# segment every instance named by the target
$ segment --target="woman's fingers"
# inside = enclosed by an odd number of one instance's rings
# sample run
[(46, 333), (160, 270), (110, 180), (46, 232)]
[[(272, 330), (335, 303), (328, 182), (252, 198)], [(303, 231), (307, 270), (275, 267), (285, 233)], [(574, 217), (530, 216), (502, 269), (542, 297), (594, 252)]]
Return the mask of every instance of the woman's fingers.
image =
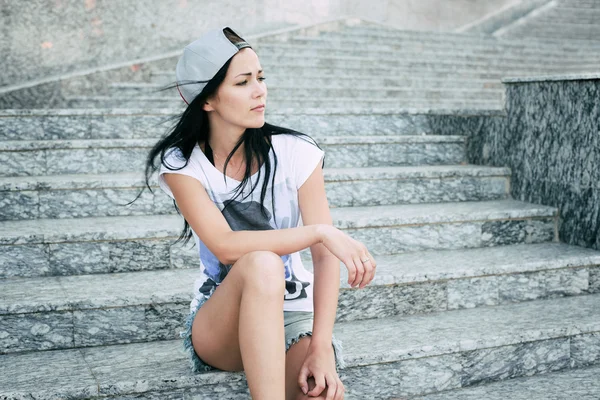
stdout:
[(334, 400), (338, 398), (338, 389), (337, 380), (331, 375), (326, 375), (327, 387), (327, 393), (326, 400)]
[(348, 271), (348, 284), (352, 286), (352, 283), (355, 279), (357, 271), (351, 258), (347, 258), (349, 259), (342, 260)]
[(365, 270), (363, 264), (358, 255), (352, 258), (353, 261), (357, 272), (355, 278), (350, 286), (354, 287), (362, 282)]
[(326, 387), (324, 374), (318, 374), (315, 376), (313, 376), (316, 385), (312, 390), (308, 392), (308, 395), (311, 396), (315, 397), (321, 394), (325, 388)]

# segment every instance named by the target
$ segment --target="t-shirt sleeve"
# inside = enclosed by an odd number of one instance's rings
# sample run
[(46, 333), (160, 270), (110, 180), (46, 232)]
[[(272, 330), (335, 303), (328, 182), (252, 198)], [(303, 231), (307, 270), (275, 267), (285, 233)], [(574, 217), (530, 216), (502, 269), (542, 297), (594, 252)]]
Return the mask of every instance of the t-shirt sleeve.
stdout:
[(299, 189), (322, 161), (325, 152), (315, 145), (310, 138), (296, 136), (292, 142), (291, 149), (292, 168), (296, 184), (296, 189)]
[(181, 152), (178, 148), (171, 148), (165, 154), (165, 160), (161, 164), (158, 175), (158, 183), (160, 188), (170, 197), (174, 199), (173, 193), (164, 179), (164, 173), (173, 173), (185, 175), (195, 178), (202, 183), (199, 171), (193, 159), (189, 159), (186, 166), (186, 161)]

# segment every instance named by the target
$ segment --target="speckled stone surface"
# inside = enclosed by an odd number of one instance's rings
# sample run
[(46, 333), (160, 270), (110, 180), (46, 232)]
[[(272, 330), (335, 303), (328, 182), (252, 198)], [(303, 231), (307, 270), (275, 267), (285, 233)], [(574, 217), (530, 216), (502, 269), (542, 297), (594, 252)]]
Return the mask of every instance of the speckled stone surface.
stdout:
[(595, 333), (583, 334), (572, 339), (571, 346), (571, 352), (572, 356), (571, 365), (574, 367), (583, 367), (596, 364), (600, 361), (600, 333), (596, 332)]
[(506, 150), (512, 154), (510, 165), (514, 172), (511, 190), (514, 198), (532, 202), (555, 205), (561, 210), (562, 223), (559, 228), (559, 237), (565, 242), (600, 249), (600, 237), (597, 233), (600, 222), (597, 217), (600, 192), (597, 183), (600, 179), (597, 166), (600, 162), (600, 152), (594, 151), (600, 144), (600, 139), (598, 135), (600, 115), (600, 79), (549, 81), (511, 84), (507, 86), (508, 93), (510, 145)]
[[(571, 354), (568, 350), (572, 339), (600, 332), (599, 295), (591, 295), (507, 305), (476, 310), (460, 310), (449, 312), (378, 319), (374, 321), (354, 321), (335, 324), (334, 333), (343, 341), (347, 368), (340, 370), (340, 377), (351, 395), (357, 398), (388, 398), (392, 396), (414, 395), (460, 387), (475, 382), (487, 382), (505, 377), (527, 376), (554, 370), (570, 368)], [(69, 351), (41, 352), (36, 354), (10, 354), (0, 356), (0, 395), (8, 396), (36, 392), (48, 395), (59, 388), (64, 395), (91, 395), (98, 394), (115, 396), (156, 391), (175, 391), (209, 385), (241, 391), (245, 380), (243, 373), (214, 372), (197, 374), (191, 373), (180, 342), (176, 340), (78, 349), (77, 353)], [(44, 372), (49, 384), (42, 388), (23, 371), (37, 371), (35, 364), (51, 365), (53, 360), (64, 360), (75, 368), (85, 362), (86, 368), (80, 368), (80, 379), (71, 380), (71, 384), (64, 383), (60, 377), (71, 374), (65, 367)], [(96, 392), (84, 393), (86, 380), (97, 383)], [(66, 358), (76, 354), (79, 359), (73, 360)]]
[[(310, 134), (325, 152), (326, 167), (336, 168), (390, 166), (443, 164), (448, 165), (464, 163), (465, 158), (465, 139), (460, 136), (419, 135), (351, 136), (324, 136), (317, 134)], [(48, 154), (56, 153), (55, 159), (72, 152), (71, 158), (82, 155), (83, 164), (77, 171), (81, 173), (90, 173), (106, 167), (97, 167), (96, 163), (112, 160), (121, 165), (111, 168), (120, 168), (124, 172), (132, 172), (132, 161), (134, 170), (142, 171), (146, 155), (159, 139), (150, 139), (60, 140), (54, 139), (33, 141), (17, 140), (0, 142), (0, 153), (5, 160), (17, 159), (13, 164), (18, 164), (18, 157), (31, 158), (36, 155), (42, 159), (38, 163), (44, 171), (48, 172), (44, 158), (48, 158)], [(23, 162), (13, 168), (17, 175), (33, 175), (28, 164)], [(72, 167), (60, 165), (52, 166), (56, 173), (64, 173), (59, 168), (69, 171)], [(135, 157), (133, 161), (123, 160), (119, 157)], [(11, 170), (1, 173), (5, 176), (12, 175)]]
[[(459, 111), (466, 108), (483, 110), (492, 109), (502, 110), (503, 102), (500, 96), (496, 99), (478, 99), (478, 95), (474, 94), (464, 98), (456, 97), (451, 93), (440, 99), (430, 98), (419, 98), (415, 99), (403, 98), (375, 98), (367, 99), (357, 105), (356, 98), (320, 97), (316, 99), (304, 98), (287, 98), (279, 100), (272, 99), (267, 107), (272, 110), (279, 113), (288, 112), (294, 112), (298, 110), (311, 109), (316, 107), (328, 110), (350, 109), (354, 107), (368, 110), (382, 108), (392, 110), (396, 107), (407, 108), (413, 107), (421, 110), (434, 109), (455, 109)], [(156, 108), (181, 107), (180, 111), (184, 110), (180, 100), (175, 98), (171, 100), (162, 98), (140, 96), (133, 99), (129, 97), (91, 96), (83, 97), (68, 97), (66, 106), (70, 108), (113, 108), (117, 107)]]
[[(136, 199), (145, 184), (139, 174), (122, 173), (99, 175), (66, 175), (34, 177), (16, 177), (0, 178), (0, 220), (12, 220), (42, 218), (70, 218), (81, 217), (167, 214), (176, 212), (171, 199), (159, 190), (154, 175), (150, 181), (153, 192), (146, 190)], [(325, 186), (330, 207), (363, 206), (420, 203), (435, 203), (453, 201), (471, 201), (504, 199), (508, 197), (510, 170), (501, 168), (455, 165), (451, 166), (425, 166), (325, 169)], [(127, 204), (135, 199), (135, 203)]]
[[(147, 155), (158, 140), (144, 139), (112, 139), (110, 140), (80, 140), (8, 141), (0, 142), (0, 159), (6, 167), (0, 173), (0, 177), (66, 174), (91, 174), (138, 171), (142, 175)], [(355, 136), (332, 137), (328, 138), (316, 135), (311, 135), (325, 152), (326, 168), (374, 167), (393, 166), (422, 166), (440, 164), (452, 165), (463, 163), (465, 156), (464, 139), (459, 136), (448, 137), (428, 135), (380, 136), (373, 136), (362, 138)]]
[[(600, 270), (600, 255), (595, 251), (557, 243), (536, 245), (519, 245), (477, 249), (419, 252), (377, 257), (378, 271), (371, 284), (363, 289), (349, 288), (346, 267), (341, 265), (340, 290), (336, 322), (427, 313), (459, 308), (468, 308), (587, 293), (589, 271)], [(0, 290), (4, 295), (0, 306), (0, 353), (7, 352), (86, 346), (176, 338), (176, 331), (188, 310), (197, 269), (161, 270), (120, 274), (30, 278), (0, 281)], [(533, 294), (503, 298), (499, 285), (508, 293), (520, 293), (524, 275), (528, 281), (542, 282)], [(477, 281), (487, 281), (486, 291), (481, 291)], [(312, 272), (312, 265), (308, 260), (305, 265)], [(72, 339), (64, 332), (71, 332), (75, 333)], [(578, 279), (565, 279), (574, 276)]]
[(594, 366), (589, 368), (539, 374), (535, 376), (514, 378), (504, 382), (497, 382), (480, 386), (447, 391), (426, 396), (412, 397), (411, 400), (503, 400), (507, 399), (520, 400), (530, 400), (534, 399), (555, 400), (575, 399), (582, 400), (597, 400), (600, 396), (600, 366)]
[[(22, 266), (27, 265), (27, 276), (45, 275), (50, 271), (56, 274), (84, 273), (106, 271), (142, 270), (148, 268), (161, 268), (169, 264), (169, 245), (180, 233), (183, 227), (182, 217), (175, 215), (148, 215), (150, 216), (94, 217), (82, 219), (86, 223), (74, 224), (70, 219), (51, 219), (8, 221), (0, 222), (0, 245), (4, 247), (0, 255), (0, 276), (19, 275)], [(391, 254), (432, 249), (453, 249), (482, 247), (522, 243), (537, 243), (555, 240), (555, 209), (511, 200), (473, 202), (412, 204), (365, 207), (343, 207), (330, 209), (334, 225), (364, 243), (373, 254)]]
[[(7, 140), (42, 140), (105, 139), (158, 138), (165, 134), (173, 122), (172, 118), (180, 111), (176, 109), (127, 109), (116, 109), (0, 110), (0, 138)], [(322, 136), (343, 135), (363, 136), (378, 135), (419, 135), (434, 132), (436, 121), (445, 115), (505, 115), (502, 110), (474, 110), (464, 109), (458, 110), (399, 108), (363, 108), (352, 107), (326, 110), (322, 109), (291, 110), (278, 112), (267, 108), (265, 116), (268, 122), (273, 124), (288, 127), (312, 135)], [(75, 128), (68, 123), (73, 119), (77, 119), (78, 124)], [(455, 135), (464, 133), (459, 129), (447, 134)]]
[(599, 164), (598, 152), (591, 150), (598, 147), (599, 94), (599, 80), (593, 74), (581, 79), (567, 74), (564, 81), (554, 77), (548, 80), (536, 77), (507, 83), (507, 116), (445, 116), (437, 119), (433, 131), (439, 134), (455, 134), (458, 130), (467, 136), (467, 155), (469, 164), (504, 166), (511, 168), (511, 196), (522, 201), (555, 206), (560, 210), (561, 220), (558, 235), (563, 242), (600, 249), (600, 239), (596, 233), (598, 224), (597, 215), (598, 193), (597, 182), (599, 177), (594, 166)]

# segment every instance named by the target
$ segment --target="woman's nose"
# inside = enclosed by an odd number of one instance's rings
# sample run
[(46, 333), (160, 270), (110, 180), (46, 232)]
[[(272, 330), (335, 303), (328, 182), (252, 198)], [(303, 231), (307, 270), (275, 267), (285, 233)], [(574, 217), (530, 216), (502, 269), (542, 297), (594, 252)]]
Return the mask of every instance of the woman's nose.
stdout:
[(254, 90), (255, 97), (260, 97), (266, 95), (267, 91), (266, 85), (262, 82), (260, 81), (256, 81), (255, 86), (255, 92)]

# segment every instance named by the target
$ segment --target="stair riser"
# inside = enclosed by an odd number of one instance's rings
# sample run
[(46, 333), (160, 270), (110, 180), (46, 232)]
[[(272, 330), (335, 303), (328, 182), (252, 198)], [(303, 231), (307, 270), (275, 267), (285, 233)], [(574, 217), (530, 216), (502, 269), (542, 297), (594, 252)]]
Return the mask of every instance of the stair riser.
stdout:
[[(298, 51), (307, 51), (312, 50), (319, 51), (326, 50), (343, 52), (347, 55), (361, 56), (370, 54), (389, 57), (390, 52), (405, 52), (409, 54), (426, 55), (433, 57), (437, 55), (443, 56), (450, 55), (467, 56), (471, 55), (486, 56), (512, 57), (521, 59), (557, 59), (566, 54), (581, 59), (595, 59), (594, 55), (589, 53), (590, 49), (570, 46), (560, 47), (549, 45), (541, 46), (534, 43), (516, 44), (493, 39), (488, 43), (483, 42), (469, 43), (462, 40), (450, 39), (445, 39), (439, 36), (435, 38), (407, 39), (400, 39), (379, 43), (373, 43), (367, 48), (357, 51), (356, 45), (352, 45), (349, 40), (339, 37), (329, 40), (299, 36), (283, 41), (272, 40), (268, 42), (262, 42), (255, 46), (258, 56), (280, 53), (294, 54)], [(176, 60), (163, 60), (155, 65), (166, 66)]]
[(591, 62), (598, 61), (598, 57), (592, 54), (583, 54), (571, 55), (575, 58), (565, 59), (565, 54), (528, 53), (526, 52), (490, 50), (469, 52), (464, 50), (458, 53), (460, 47), (456, 46), (456, 52), (448, 52), (453, 47), (442, 49), (430, 49), (420, 44), (388, 46), (379, 49), (368, 48), (368, 50), (357, 52), (352, 48), (316, 46), (312, 47), (289, 46), (289, 48), (263, 47), (257, 46), (255, 49), (262, 63), (274, 59), (281, 61), (294, 57), (317, 57), (356, 56), (399, 61), (409, 58), (421, 61), (429, 60), (433, 61), (442, 60), (448, 61), (495, 62), (503, 61), (512, 64), (524, 64), (540, 62), (562, 65), (566, 63), (571, 63), (576, 60)]
[[(0, 176), (24, 176), (78, 174), (94, 174), (120, 172), (143, 172), (146, 159), (152, 147), (102, 148), (90, 146), (92, 148), (78, 149), (46, 149), (34, 151), (0, 151), (0, 163), (3, 167)], [(325, 168), (368, 167), (457, 164), (464, 162), (466, 157), (465, 145), (463, 141), (459, 142), (393, 143), (338, 145), (318, 144), (325, 152)]]
[[(565, 337), (554, 337), (525, 343), (513, 342), (486, 348), (477, 347), (473, 350), (454, 348), (445, 353), (437, 352), (434, 356), (423, 357), (408, 355), (406, 359), (384, 364), (352, 366), (338, 371), (346, 390), (345, 398), (349, 400), (370, 400), (428, 394), (497, 381), (595, 365), (600, 363), (597, 359), (584, 361), (588, 356), (585, 345), (600, 345), (600, 334), (586, 331), (582, 334), (570, 333)], [(203, 374), (192, 379), (188, 378), (189, 362), (181, 352), (181, 342), (175, 342), (163, 348), (165, 362), (173, 366), (172, 379), (150, 378), (145, 374), (131, 382), (121, 383), (117, 388), (110, 384), (109, 374), (100, 375), (97, 379), (99, 386), (82, 384), (75, 388), (68, 388), (61, 392), (61, 398), (97, 398), (98, 394), (109, 400), (128, 400), (136, 398), (169, 400), (184, 399), (207, 399), (226, 398), (230, 400), (247, 400), (250, 396), (245, 375), (242, 371), (225, 377), (220, 373)], [(84, 357), (94, 357), (94, 367), (104, 365), (96, 351), (83, 349)], [(75, 362), (73, 356), (57, 356), (52, 362), (59, 365)], [(47, 393), (41, 388), (33, 391), (35, 398), (42, 398)], [(82, 358), (76, 358), (83, 368), (87, 367)], [(11, 356), (7, 356), (7, 361), (12, 363)], [(13, 399), (21, 399), (25, 397), (19, 396)]]
[[(13, 240), (6, 240), (0, 253), (0, 277), (23, 276), (28, 277), (138, 271), (142, 270), (171, 268), (170, 260), (174, 257), (169, 250), (170, 246), (180, 233), (183, 227), (183, 222), (179, 228), (175, 229), (160, 230), (159, 234), (147, 233), (145, 237), (137, 237), (125, 239), (120, 234), (117, 238), (112, 234), (93, 235), (94, 241), (88, 236), (83, 239), (72, 238), (68, 243), (36, 239), (20, 239), (17, 245)], [(412, 251), (444, 249), (474, 248), (524, 243), (538, 243), (555, 241), (556, 218), (546, 217), (519, 219), (506, 219), (490, 221), (468, 221), (433, 224), (423, 223), (395, 226), (383, 224), (378, 228), (344, 229), (350, 235), (365, 244), (373, 255), (402, 253)]]
[(278, 39), (261, 39), (261, 43), (304, 45), (311, 46), (319, 44), (332, 48), (339, 47), (348, 49), (365, 48), (372, 46), (391, 46), (395, 48), (410, 47), (428, 49), (432, 50), (438, 47), (442, 47), (447, 50), (452, 49), (462, 49), (467, 52), (492, 51), (533, 52), (537, 51), (549, 54), (566, 54), (579, 55), (584, 53), (588, 50), (593, 51), (598, 49), (598, 45), (591, 43), (582, 48), (579, 43), (575, 44), (564, 41), (551, 40), (541, 43), (523, 42), (523, 44), (511, 43), (499, 40), (487, 38), (483, 40), (464, 35), (461, 39), (450, 35), (445, 38), (438, 36), (428, 37), (425, 32), (420, 32), (416, 35), (410, 36), (392, 36), (370, 35), (334, 36), (308, 37), (296, 36), (286, 40)]
[[(497, 100), (502, 98), (503, 89), (481, 89), (470, 91), (466, 91), (461, 88), (442, 90), (431, 88), (414, 89), (406, 88), (385, 89), (377, 88), (370, 89), (360, 88), (321, 88), (309, 87), (311, 88), (299, 87), (294, 89), (286, 88), (269, 88), (267, 85), (268, 95), (268, 101), (272, 101), (276, 103), (281, 103), (291, 98), (296, 98), (299, 100), (305, 100), (323, 97), (335, 98), (334, 97), (363, 99), (371, 101), (379, 99), (399, 99), (414, 98), (430, 100), (450, 100), (458, 98), (465, 100), (469, 99), (480, 100)], [(149, 93), (144, 98), (148, 97), (158, 99), (171, 99), (180, 101), (174, 91), (161, 93), (145, 90)], [(126, 89), (121, 89), (111, 92), (117, 99), (124, 100), (133, 100), (129, 97)]]
[[(478, 98), (488, 98), (497, 99), (505, 89), (501, 82), (480, 82), (442, 81), (438, 80), (434, 81), (424, 80), (419, 81), (401, 80), (396, 81), (392, 78), (386, 78), (366, 80), (357, 77), (318, 79), (308, 78), (300, 80), (291, 80), (280, 76), (277, 83), (269, 79), (267, 86), (268, 92), (268, 98), (285, 99), (291, 96), (313, 98), (317, 96), (330, 97), (348, 97), (377, 98), (382, 96), (391, 97), (403, 97), (412, 96), (421, 97), (426, 93), (438, 93), (442, 95), (449, 94), (456, 98), (456, 91), (469, 93), (467, 90), (477, 93)], [(178, 95), (175, 89), (168, 91), (160, 91), (156, 88), (141, 86), (131, 86), (129, 87), (109, 87), (103, 94), (117, 97), (128, 96), (152, 96), (166, 98), (172, 98)]]
[[(277, 75), (269, 74), (266, 82), (270, 93), (277, 86), (298, 87), (324, 87), (331, 86), (352, 88), (361, 87), (383, 87), (421, 89), (493, 89), (503, 90), (504, 86), (500, 81), (500, 77), (488, 80), (478, 80), (470, 79), (466, 80), (450, 79), (441, 79), (433, 74), (429, 77), (420, 75), (413, 78), (409, 78), (402, 76), (383, 78), (374, 78), (366, 76), (334, 76), (328, 77), (314, 76), (298, 77), (287, 75)], [(111, 87), (107, 89), (114, 93), (140, 94), (151, 93), (156, 93), (157, 88), (140, 87)], [(167, 84), (169, 78), (157, 74), (151, 80), (158, 85)]]
[[(348, 101), (335, 101), (329, 100), (321, 101), (317, 98), (304, 100), (275, 102), (270, 98), (268, 107), (271, 111), (279, 113), (290, 113), (306, 109), (354, 109), (358, 108), (367, 110), (371, 108), (420, 108), (427, 109), (431, 108), (446, 109), (501, 109), (502, 105), (500, 100), (463, 99), (453, 100), (431, 100), (400, 98), (391, 100), (362, 101), (358, 105), (356, 100)], [(103, 100), (68, 100), (67, 105), (71, 108), (123, 108), (130, 107), (152, 109), (181, 107), (181, 112), (185, 104), (180, 100), (174, 98), (172, 101), (157, 99), (147, 101), (115, 98)]]
[[(116, 115), (108, 110), (106, 115), (60, 116), (17, 116), (0, 118), (0, 140), (46, 140), (61, 139), (65, 140), (84, 139), (116, 139), (159, 138), (167, 132), (171, 124), (166, 120), (177, 114), (174, 108), (170, 115), (155, 115), (141, 111), (136, 115)], [(335, 136), (410, 135), (431, 132), (430, 120), (435, 119), (434, 115), (398, 113), (394, 115), (388, 114), (351, 114), (315, 115), (294, 113), (276, 114), (269, 107), (266, 112), (266, 120), (272, 124), (291, 128), (312, 135)]]
[(365, 366), (340, 371), (340, 378), (348, 388), (349, 399), (405, 398), (400, 396), (417, 395), (454, 389), (514, 378), (570, 369), (574, 365), (580, 365), (587, 354), (581, 347), (590, 338), (598, 342), (597, 334), (584, 334), (545, 340), (467, 351), (460, 351), (449, 354), (403, 361)]
[[(334, 42), (341, 39), (358, 42), (366, 41), (376, 43), (394, 41), (399, 39), (420, 40), (426, 40), (426, 36), (422, 32), (408, 33), (396, 31), (389, 33), (381, 32), (378, 30), (368, 31), (352, 30), (351, 32), (345, 33), (324, 33), (319, 36), (324, 40)], [(464, 35), (460, 38), (450, 35), (443, 39), (439, 40), (439, 33), (433, 33), (432, 41), (440, 40), (440, 42), (449, 41), (458, 42), (462, 42), (467, 46), (472, 43), (476, 44), (489, 44), (489, 39), (485, 38), (483, 41), (476, 37), (469, 37), (469, 35)], [(577, 47), (577, 44), (569, 43), (565, 44), (565, 40), (544, 41), (544, 47), (549, 47), (553, 45), (566, 49), (573, 49)], [(600, 46), (597, 44), (590, 44), (587, 48), (597, 50)], [(532, 47), (536, 44), (525, 42), (525, 46)], [(519, 45), (514, 46), (508, 45), (507, 47), (518, 47)]]
[[(176, 213), (173, 207), (172, 200), (156, 186), (154, 195), (146, 190), (143, 195), (130, 206), (125, 205), (134, 199), (141, 188), (120, 188), (81, 190), (46, 190), (13, 192), (6, 196), (7, 192), (0, 192), (1, 203), (0, 220), (14, 220), (48, 218), (78, 218), (85, 217), (172, 214)], [(480, 177), (418, 178), (379, 180), (361, 180), (338, 182), (326, 182), (327, 196), (331, 207), (363, 206), (402, 204), (495, 200), (508, 198), (509, 176), (504, 177)]]
[[(366, 85), (371, 79), (375, 82), (383, 81), (387, 83), (388, 80), (395, 82), (411, 81), (416, 82), (430, 82), (433, 80), (443, 81), (453, 83), (460, 79), (461, 81), (470, 82), (483, 79), (501, 84), (501, 78), (506, 75), (500, 72), (490, 71), (482, 73), (475, 73), (469, 70), (465, 71), (456, 70), (454, 71), (420, 71), (417, 76), (409, 69), (396, 68), (392, 70), (372, 70), (366, 72), (362, 72), (358, 69), (354, 69), (351, 74), (346, 75), (360, 80), (361, 84)], [(345, 76), (340, 73), (329, 74), (322, 68), (310, 68), (303, 69), (290, 67), (286, 67), (285, 73), (278, 73), (277, 79), (291, 85), (295, 82), (304, 82), (308, 79), (316, 79), (314, 86), (321, 78), (326, 85), (331, 85), (333, 76)], [(161, 84), (167, 84), (172, 82), (172, 72), (161, 71), (153, 72), (153, 82), (157, 82)], [(269, 79), (269, 84), (273, 81)]]
[[(600, 290), (592, 289), (600, 271), (600, 266), (582, 268), (571, 268), (465, 279), (457, 279), (391, 286), (375, 286), (362, 289), (340, 289), (336, 322), (428, 313), (465, 308), (515, 303), (532, 300), (598, 293)], [(177, 302), (97, 309), (90, 309), (88, 305), (72, 310), (47, 305), (45, 309), (32, 313), (16, 314), (25, 310), (2, 310), (3, 315), (0, 319), (0, 331), (8, 332), (8, 336), (0, 340), (0, 354), (28, 351), (59, 349), (172, 339), (176, 339), (189, 310), (189, 293), (182, 293), (174, 297), (182, 300)]]
[[(329, 57), (312, 58), (308, 57), (300, 58), (294, 61), (291, 57), (272, 58), (263, 56), (261, 59), (261, 64), (266, 70), (275, 67), (280, 68), (281, 63), (290, 63), (297, 64), (308, 67), (323, 67), (340, 68), (349, 66), (356, 67), (363, 67), (378, 66), (384, 68), (392, 68), (401, 67), (418, 69), (437, 68), (456, 68), (481, 69), (492, 68), (496, 69), (498, 64), (505, 70), (520, 70), (531, 67), (531, 62), (506, 62), (499, 60), (474, 61), (439, 58), (435, 60), (422, 60), (410, 57), (405, 58), (391, 59), (344, 59)], [(558, 64), (552, 63), (541, 65), (537, 64), (533, 67), (542, 71), (553, 68), (558, 69), (564, 67), (570, 67), (584, 65), (591, 65), (595, 62), (583, 63), (574, 60), (565, 60), (565, 62)]]
[(535, 29), (531, 30), (510, 32), (511, 36), (518, 32), (522, 32), (530, 37), (560, 39), (558, 38), (565, 39), (588, 40), (591, 42), (597, 42), (600, 35), (598, 32), (593, 32), (563, 31), (557, 32), (553, 30), (539, 29)]

